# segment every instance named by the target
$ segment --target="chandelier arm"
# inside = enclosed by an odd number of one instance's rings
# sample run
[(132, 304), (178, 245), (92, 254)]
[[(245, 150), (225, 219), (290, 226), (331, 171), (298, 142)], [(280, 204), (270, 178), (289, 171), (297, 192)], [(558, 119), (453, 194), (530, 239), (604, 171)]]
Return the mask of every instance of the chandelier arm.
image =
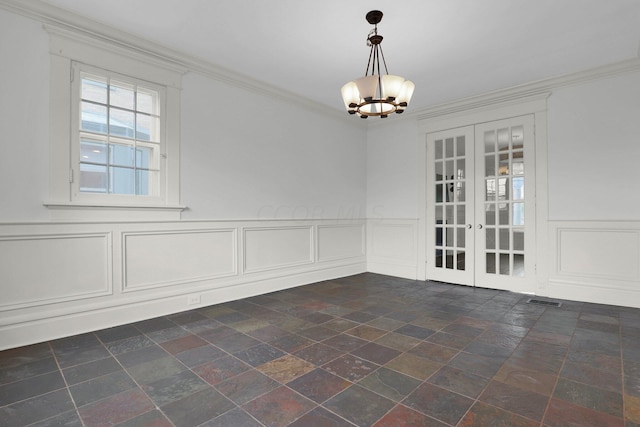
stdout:
[[(368, 74), (369, 68), (371, 63), (372, 57), (374, 54), (374, 49), (376, 46), (372, 44), (371, 47), (369, 58), (365, 72), (365, 78)], [(375, 64), (375, 56), (374, 59), (373, 66), (371, 67), (372, 71), (372, 75), (373, 75)]]
[(388, 71), (385, 58), (384, 57), (383, 51), (381, 45), (379, 46), (380, 52), (380, 56), (382, 57), (383, 65), (384, 63), (385, 73), (388, 74), (389, 74)]

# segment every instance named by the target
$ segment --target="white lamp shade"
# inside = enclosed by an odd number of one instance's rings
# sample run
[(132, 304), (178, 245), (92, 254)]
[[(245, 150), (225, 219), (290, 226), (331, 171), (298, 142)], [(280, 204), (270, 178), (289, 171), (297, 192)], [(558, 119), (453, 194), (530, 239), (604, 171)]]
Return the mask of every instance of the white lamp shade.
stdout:
[(415, 84), (411, 81), (407, 80), (406, 79), (402, 85), (399, 96), (396, 100), (399, 104), (404, 102), (409, 103), (413, 94), (415, 88)]
[(394, 105), (387, 103), (383, 103), (375, 102), (373, 103), (364, 105), (360, 108), (360, 112), (369, 115), (373, 115), (377, 113), (386, 114), (391, 114), (394, 110)]
[(360, 99), (375, 98), (376, 94), (378, 85), (378, 75), (371, 75), (354, 80), (359, 93)]
[(381, 76), (382, 90), (382, 98), (398, 98), (401, 92), (401, 89), (403, 85), (404, 78), (400, 76), (386, 74), (386, 75)]
[(360, 100), (360, 96), (359, 93), (358, 88), (355, 82), (350, 81), (341, 88), (341, 92), (344, 103), (347, 110), (351, 110), (354, 108), (349, 106), (351, 104), (359, 104)]

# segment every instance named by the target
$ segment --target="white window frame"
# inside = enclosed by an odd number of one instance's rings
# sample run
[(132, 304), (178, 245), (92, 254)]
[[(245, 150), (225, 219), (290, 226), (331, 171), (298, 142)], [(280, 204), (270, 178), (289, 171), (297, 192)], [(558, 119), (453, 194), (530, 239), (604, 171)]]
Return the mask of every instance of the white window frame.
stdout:
[[(87, 34), (49, 25), (44, 25), (50, 36), (50, 180), (49, 199), (44, 203), (50, 210), (52, 219), (73, 220), (117, 220), (122, 219), (177, 220), (185, 206), (180, 206), (180, 96), (181, 78), (186, 69), (157, 56)], [(94, 70), (101, 70), (129, 77), (135, 80), (146, 81), (162, 89), (162, 105), (163, 121), (161, 125), (162, 140), (160, 163), (160, 189), (157, 197), (107, 194), (80, 193), (77, 184), (80, 176), (78, 150), (79, 138), (78, 123), (79, 87), (79, 70), (87, 66)]]

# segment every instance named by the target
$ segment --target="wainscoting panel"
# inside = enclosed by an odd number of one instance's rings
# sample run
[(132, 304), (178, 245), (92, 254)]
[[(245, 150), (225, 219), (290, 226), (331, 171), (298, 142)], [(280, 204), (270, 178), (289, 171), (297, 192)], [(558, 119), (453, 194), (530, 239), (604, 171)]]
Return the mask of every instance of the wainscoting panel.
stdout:
[(597, 303), (611, 304), (636, 307), (640, 307), (640, 222), (630, 221), (602, 222), (585, 222), (551, 221), (550, 228), (549, 242), (551, 246), (550, 273), (548, 286), (542, 291), (550, 296)]
[(110, 294), (112, 289), (111, 274), (110, 233), (101, 234), (62, 234), (42, 235), (0, 236), (0, 257), (1, 287), (0, 310), (21, 308)]
[(322, 262), (331, 260), (355, 257), (360, 257), (365, 255), (365, 228), (364, 224), (356, 224), (354, 225), (340, 225), (318, 226), (318, 261)]
[(335, 278), (366, 272), (366, 256), (363, 245), (365, 220), (322, 220), (177, 221), (85, 222), (57, 222), (16, 224), (0, 223), (0, 350), (105, 328)]
[(244, 273), (250, 273), (296, 266), (313, 263), (314, 259), (313, 248), (313, 235), (311, 226), (295, 227), (283, 227), (268, 228), (245, 228), (243, 241), (244, 249)]
[(220, 229), (218, 230), (199, 230), (134, 233), (123, 233), (123, 292), (153, 287), (181, 284), (229, 276), (237, 274), (235, 229)]
[(368, 271), (376, 273), (385, 274), (412, 279), (417, 279), (417, 253), (418, 221), (414, 219), (377, 219), (367, 221), (367, 240), (368, 244), (367, 259)]

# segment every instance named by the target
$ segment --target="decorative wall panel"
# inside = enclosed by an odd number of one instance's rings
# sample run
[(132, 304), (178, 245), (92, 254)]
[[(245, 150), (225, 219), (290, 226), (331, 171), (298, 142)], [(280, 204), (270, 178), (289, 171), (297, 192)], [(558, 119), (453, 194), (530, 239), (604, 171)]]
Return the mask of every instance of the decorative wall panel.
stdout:
[(245, 228), (243, 241), (244, 247), (244, 272), (248, 273), (297, 266), (314, 262), (312, 231), (311, 225), (302, 227)]
[(327, 261), (329, 260), (365, 256), (365, 249), (364, 245), (365, 239), (364, 233), (365, 227), (361, 224), (353, 225), (340, 225), (318, 226), (318, 261)]

